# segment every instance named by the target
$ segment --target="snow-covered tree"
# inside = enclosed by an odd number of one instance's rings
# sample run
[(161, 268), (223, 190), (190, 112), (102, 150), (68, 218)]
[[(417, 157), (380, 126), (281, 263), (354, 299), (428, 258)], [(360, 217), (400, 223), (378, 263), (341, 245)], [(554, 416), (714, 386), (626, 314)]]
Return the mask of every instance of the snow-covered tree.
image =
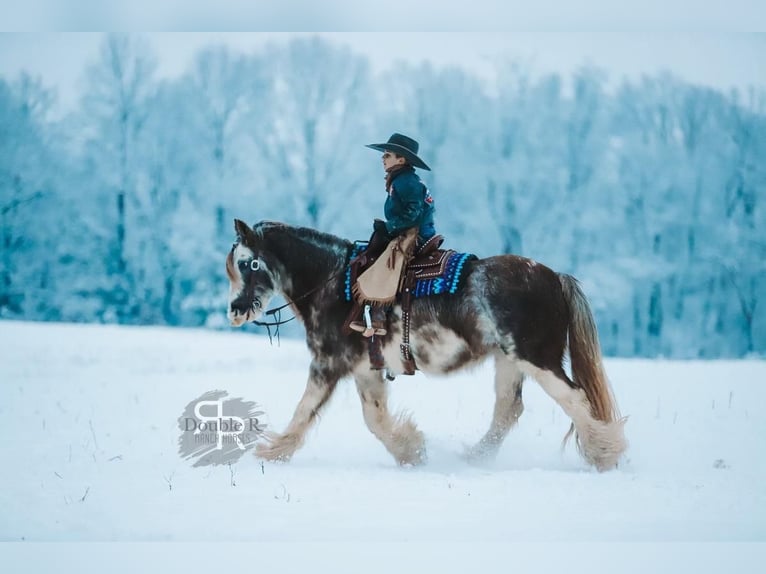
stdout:
[(729, 357), (766, 352), (766, 166), (766, 95), (760, 90), (728, 94), (661, 74), (623, 82), (611, 90), (605, 73), (586, 67), (569, 76), (541, 75), (512, 63), (500, 63), (493, 86), (465, 70), (397, 62), (391, 70), (374, 76), (365, 57), (321, 38), (302, 37), (241, 56), (224, 47), (203, 49), (180, 77), (157, 82), (152, 51), (138, 36), (108, 35), (86, 75), (80, 107), (56, 122), (47, 114), (54, 95), (32, 78), (0, 79), (0, 316), (35, 319), (108, 321), (218, 326), (224, 316), (226, 280), (222, 264), (232, 238), (231, 219), (279, 219), (355, 238), (367, 238), (372, 218), (380, 216), (384, 197), (380, 159), (363, 144), (384, 140), (395, 130), (415, 137), (433, 171), (420, 173), (436, 198), (436, 225), (451, 247), (487, 256), (498, 252), (519, 253), (580, 278), (593, 304), (607, 354)]
[(272, 46), (268, 59), (273, 91), (271, 102), (267, 109), (256, 111), (269, 119), (268, 125), (251, 133), (259, 156), (254, 159), (260, 169), (269, 174), (267, 186), (269, 203), (282, 204), (284, 216), (294, 222), (338, 232), (335, 222), (341, 217), (349, 217), (343, 206), (358, 192), (364, 181), (359, 172), (360, 159), (365, 157), (362, 136), (369, 117), (374, 111), (366, 107), (369, 90), (369, 66), (367, 60), (345, 47), (340, 47), (317, 37), (295, 39), (283, 46)]
[(54, 96), (36, 80), (23, 73), (17, 80), (9, 83), (0, 78), (0, 194), (0, 316), (25, 316), (37, 318), (45, 315), (45, 308), (49, 303), (50, 289), (54, 280), (50, 270), (56, 266), (56, 250), (50, 241), (55, 232), (36, 222), (55, 224), (53, 220), (38, 216), (38, 212), (47, 208), (54, 199), (55, 158), (51, 152), (46, 117)]
[(107, 307), (113, 309), (116, 320), (125, 321), (137, 315), (141, 286), (137, 284), (140, 267), (129, 265), (130, 261), (136, 261), (136, 257), (130, 253), (130, 249), (140, 249), (143, 244), (140, 235), (143, 230), (136, 226), (131, 229), (140, 206), (137, 178), (142, 169), (139, 160), (149, 100), (155, 88), (154, 74), (156, 66), (154, 57), (141, 39), (133, 36), (112, 34), (106, 37), (100, 49), (98, 60), (88, 68), (86, 91), (81, 111), (83, 136), (86, 142), (85, 159), (93, 173), (94, 193), (101, 202), (105, 201), (100, 237), (109, 247), (104, 259), (107, 275), (114, 278), (114, 285), (106, 288), (103, 294)]

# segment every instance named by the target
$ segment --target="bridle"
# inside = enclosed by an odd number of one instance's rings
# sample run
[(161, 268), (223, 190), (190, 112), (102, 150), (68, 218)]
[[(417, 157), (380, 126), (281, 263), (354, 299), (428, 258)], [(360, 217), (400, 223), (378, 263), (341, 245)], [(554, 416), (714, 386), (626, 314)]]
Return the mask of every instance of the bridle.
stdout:
[[(345, 272), (345, 264), (340, 270), (334, 273), (325, 281), (321, 283), (299, 296), (276, 308), (264, 311), (263, 315), (275, 318), (272, 322), (254, 320), (249, 322), (262, 327), (266, 327), (269, 338), (271, 344), (273, 344), (273, 338), (271, 328), (275, 328), (274, 336), (276, 336), (279, 345), (280, 340), (279, 327), (296, 319), (296, 315), (284, 320), (281, 319), (281, 311), (286, 308), (308, 297), (327, 285), (335, 279)], [(258, 271), (261, 267), (261, 258), (254, 254), (249, 266), (252, 271)], [(233, 248), (238, 244), (234, 243)]]

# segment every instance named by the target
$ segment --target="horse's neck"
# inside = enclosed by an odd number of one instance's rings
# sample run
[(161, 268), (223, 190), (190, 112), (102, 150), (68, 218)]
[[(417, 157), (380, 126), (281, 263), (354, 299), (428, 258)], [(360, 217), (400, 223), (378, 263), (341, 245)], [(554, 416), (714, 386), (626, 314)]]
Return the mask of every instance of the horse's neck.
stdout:
[(350, 244), (338, 238), (306, 229), (284, 226), (272, 230), (263, 237), (268, 240), (270, 250), (276, 257), (282, 266), (286, 275), (283, 285), (287, 296), (294, 299), (332, 280), (345, 263)]

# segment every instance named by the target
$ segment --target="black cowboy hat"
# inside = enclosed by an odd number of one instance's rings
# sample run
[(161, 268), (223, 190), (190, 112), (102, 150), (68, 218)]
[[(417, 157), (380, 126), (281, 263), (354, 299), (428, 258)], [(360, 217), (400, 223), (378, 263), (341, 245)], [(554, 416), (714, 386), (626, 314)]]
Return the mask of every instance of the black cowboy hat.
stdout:
[(430, 168), (426, 165), (424, 161), (417, 156), (419, 145), (417, 141), (404, 135), (395, 133), (390, 136), (388, 142), (377, 144), (367, 144), (366, 147), (381, 151), (390, 151), (404, 157), (412, 166), (421, 168), (430, 171)]

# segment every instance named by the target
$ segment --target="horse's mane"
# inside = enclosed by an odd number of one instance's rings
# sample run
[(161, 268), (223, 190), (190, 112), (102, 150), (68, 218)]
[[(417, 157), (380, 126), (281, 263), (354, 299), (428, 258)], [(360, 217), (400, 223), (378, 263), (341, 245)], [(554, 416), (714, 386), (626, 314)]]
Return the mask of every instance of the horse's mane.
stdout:
[(299, 240), (308, 241), (318, 246), (324, 246), (335, 249), (339, 248), (346, 249), (354, 243), (349, 240), (329, 233), (320, 231), (309, 227), (295, 226), (281, 222), (268, 220), (264, 220), (257, 223), (253, 226), (253, 230), (259, 238), (264, 239), (269, 232), (276, 231), (277, 233), (282, 232)]
[(294, 226), (280, 222), (265, 220), (255, 224), (252, 229), (258, 239), (265, 242), (275, 241), (292, 252), (296, 250), (303, 251), (310, 250), (313, 256), (336, 260), (339, 256), (345, 259), (354, 243), (350, 241), (329, 233), (319, 231), (308, 227)]

